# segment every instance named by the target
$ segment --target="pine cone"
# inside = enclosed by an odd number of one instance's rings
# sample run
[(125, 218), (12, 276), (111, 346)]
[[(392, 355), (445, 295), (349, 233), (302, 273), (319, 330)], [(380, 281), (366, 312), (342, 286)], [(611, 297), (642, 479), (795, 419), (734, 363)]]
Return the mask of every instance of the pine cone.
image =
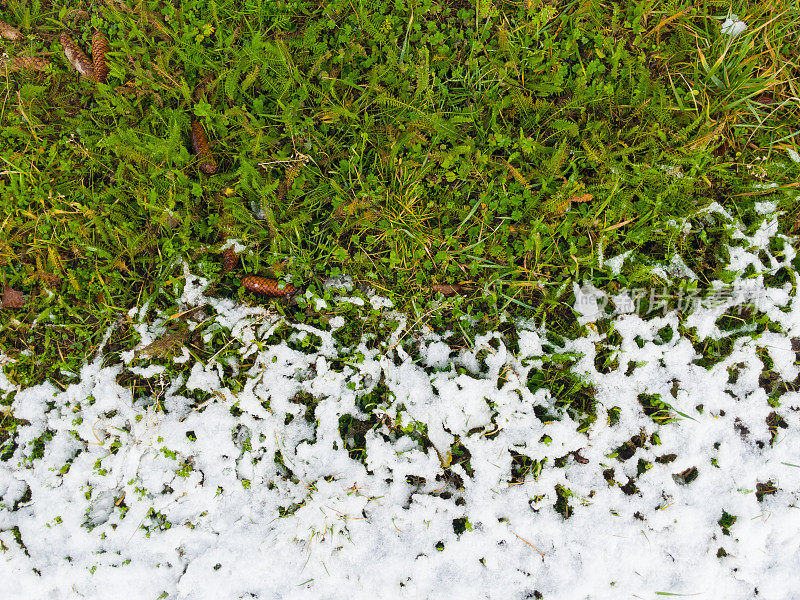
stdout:
[(110, 71), (106, 55), (110, 50), (109, 42), (104, 34), (99, 31), (95, 31), (92, 37), (92, 49), (93, 69), (94, 77), (97, 82), (106, 83), (107, 76)]
[(94, 73), (94, 68), (90, 60), (85, 54), (77, 45), (67, 33), (62, 33), (60, 40), (67, 58), (71, 65), (83, 76), (93, 81), (95, 80)]
[(222, 254), (222, 264), (224, 272), (229, 272), (234, 270), (238, 264), (238, 255), (233, 248), (227, 248)]
[(208, 174), (212, 174), (216, 172), (217, 166), (210, 149), (205, 132), (200, 122), (193, 118), (191, 122), (191, 142), (194, 153), (200, 158), (201, 162), (199, 167), (202, 172)]
[(17, 56), (12, 59), (4, 61), (0, 61), (0, 71), (17, 72), (23, 70), (45, 71), (50, 63), (48, 60), (39, 57), (25, 56)]
[(19, 30), (12, 26), (0, 20), (0, 37), (12, 41), (19, 41), (23, 39), (23, 35)]
[(273, 297), (286, 297), (292, 295), (298, 291), (295, 286), (288, 284), (283, 288), (278, 287), (279, 282), (275, 279), (271, 279), (255, 276), (248, 276), (242, 280), (242, 286), (246, 289), (250, 291)]

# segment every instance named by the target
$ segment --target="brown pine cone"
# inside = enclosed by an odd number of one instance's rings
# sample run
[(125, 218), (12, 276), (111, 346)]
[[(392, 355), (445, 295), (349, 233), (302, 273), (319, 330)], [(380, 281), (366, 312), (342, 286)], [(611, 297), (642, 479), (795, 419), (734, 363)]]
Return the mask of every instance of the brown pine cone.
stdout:
[(7, 23), (0, 21), (0, 37), (12, 41), (19, 41), (23, 39), (23, 35), (19, 30)]
[(208, 174), (212, 174), (216, 172), (217, 166), (210, 149), (205, 132), (200, 122), (192, 117), (191, 126), (191, 142), (194, 153), (200, 158), (201, 162), (199, 167), (202, 172)]
[(255, 276), (247, 276), (242, 281), (242, 286), (246, 289), (250, 291), (273, 297), (286, 297), (292, 295), (298, 291), (295, 286), (288, 284), (283, 288), (278, 287), (279, 282), (275, 279), (271, 279)]
[(67, 33), (62, 33), (60, 40), (67, 58), (71, 65), (83, 76), (93, 81), (95, 80), (94, 73), (94, 68), (92, 63), (82, 50), (77, 45)]
[(222, 264), (224, 272), (229, 272), (234, 270), (238, 264), (239, 259), (238, 255), (233, 248), (227, 248), (222, 254)]
[(45, 71), (50, 63), (48, 60), (39, 57), (25, 56), (17, 56), (12, 59), (4, 61), (0, 61), (0, 73), (9, 72), (17, 72), (23, 70)]
[(110, 71), (106, 55), (110, 50), (109, 42), (104, 34), (99, 31), (95, 31), (92, 37), (92, 49), (93, 69), (94, 77), (97, 82), (106, 83), (107, 76)]

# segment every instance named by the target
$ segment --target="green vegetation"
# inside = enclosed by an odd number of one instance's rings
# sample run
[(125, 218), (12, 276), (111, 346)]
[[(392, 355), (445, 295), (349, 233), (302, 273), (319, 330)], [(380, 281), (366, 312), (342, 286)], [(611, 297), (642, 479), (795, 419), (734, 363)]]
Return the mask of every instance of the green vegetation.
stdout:
[[(22, 30), (24, 41), (0, 43), (9, 58), (37, 55), (51, 60), (46, 72), (3, 72), (0, 120), (0, 261), (3, 283), (30, 296), (22, 310), (0, 312), (0, 348), (14, 358), (17, 382), (39, 380), (76, 367), (96, 350), (108, 325), (149, 299), (153, 310), (165, 307), (182, 276), (181, 261), (213, 281), (215, 294), (242, 297), (238, 284), (244, 273), (274, 275), (319, 292), (322, 279), (342, 272), (381, 291), (421, 322), (458, 331), (457, 317), (469, 314), (478, 328), (497, 329), (502, 314), (545, 317), (562, 329), (570, 327), (571, 282), (588, 278), (602, 286), (661, 285), (650, 267), (678, 252), (704, 282), (723, 277), (725, 228), (691, 216), (714, 200), (746, 223), (753, 222), (755, 199), (770, 199), (786, 212), (782, 222), (787, 232), (798, 232), (798, 165), (786, 153), (797, 148), (800, 7), (788, 0), (765, 3), (685, 3), (650, 0), (541, 2), (397, 0), (332, 0), (327, 2), (256, 0), (167, 3), (108, 0), (95, 3), (10, 1), (0, 18)], [(92, 27), (105, 32), (111, 44), (109, 83), (95, 84), (70, 70), (58, 39), (67, 30), (88, 53)], [(220, 170), (212, 176), (202, 174), (188, 144), (191, 115), (203, 120)], [(239, 271), (221, 273), (219, 250), (229, 236), (249, 245)], [(722, 35), (719, 28), (731, 8), (749, 27), (737, 37)], [(439, 302), (430, 285), (461, 283), (468, 294)], [(112, 353), (137, 341), (131, 328), (119, 327), (106, 348)], [(603, 261), (626, 250), (633, 251), (621, 274), (615, 277)], [(298, 320), (328, 318), (299, 307), (275, 303)], [(753, 189), (756, 180), (778, 183), (775, 189)]]

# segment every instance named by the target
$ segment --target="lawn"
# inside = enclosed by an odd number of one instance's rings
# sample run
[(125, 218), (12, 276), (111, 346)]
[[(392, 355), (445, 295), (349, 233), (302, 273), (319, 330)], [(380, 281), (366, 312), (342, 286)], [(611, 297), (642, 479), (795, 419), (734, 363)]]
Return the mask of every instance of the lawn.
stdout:
[[(90, 570), (89, 537), (112, 536), (103, 553), (123, 552), (122, 538), (140, 534), (160, 540), (128, 560), (137, 566), (124, 576), (104, 557), (104, 576), (136, 579), (161, 552), (170, 566), (150, 583), (171, 597), (202, 598), (203, 575), (180, 587), (171, 537), (226, 530), (224, 505), (279, 525), (273, 530), (235, 525), (249, 544), (262, 534), (289, 547), (354, 535), (364, 556), (339, 557), (336, 585), (343, 585), (373, 551), (396, 595), (430, 597), (471, 544), (522, 544), (512, 552), (548, 552), (529, 538), (539, 525), (565, 542), (548, 553), (579, 568), (570, 547), (613, 531), (610, 510), (630, 537), (672, 498), (697, 525), (694, 550), (716, 532), (726, 537), (766, 500), (785, 527), (796, 486), (778, 486), (779, 474), (799, 463), (791, 439), (770, 454), (794, 415), (796, 315), (800, 197), (800, 6), (795, 2), (536, 1), (335, 0), (319, 2), (261, 0), (44, 2), (10, 1), (0, 9), (0, 409), (0, 473), (35, 471), (26, 485), (0, 493), (0, 547), (48, 554), (47, 590), (75, 584), (89, 598), (98, 591), (28, 538), (46, 513), (20, 516), (37, 492), (67, 512), (63, 539), (75, 538), (75, 564)], [(693, 593), (699, 578), (673, 585), (699, 555), (680, 546), (687, 530), (658, 523), (664, 546), (640, 565), (648, 593)], [(748, 597), (757, 569), (731, 576), (725, 555), (757, 556), (744, 542), (701, 555), (734, 597)], [(570, 573), (563, 565), (538, 588), (519, 573), (502, 580), (517, 592), (565, 598)], [(473, 558), (489, 570), (464, 577), (465, 594), (506, 573), (492, 561), (523, 561), (501, 552)], [(737, 485), (705, 467), (738, 454), (750, 483)], [(374, 527), (343, 529), (326, 515), (325, 498)], [(291, 596), (295, 575), (273, 586), (261, 579), (252, 597)], [(441, 552), (432, 571), (415, 571), (415, 552), (430, 542)], [(87, 501), (79, 507), (48, 491), (54, 473)], [(606, 597), (608, 581), (590, 577), (582, 597)], [(619, 589), (642, 594), (630, 572), (615, 571)], [(185, 514), (173, 513), (172, 499), (184, 491), (192, 500)], [(297, 570), (301, 554), (289, 552), (272, 567)], [(588, 458), (593, 476), (563, 474)], [(716, 492), (712, 519), (695, 502)], [(316, 465), (308, 447), (335, 461), (337, 468)], [(740, 311), (744, 292), (769, 298)], [(138, 456), (142, 472), (126, 472), (123, 456)], [(690, 557), (667, 568), (671, 546)], [(14, 552), (9, 574), (31, 567)], [(459, 394), (465, 384), (485, 391), (480, 398)], [(219, 574), (223, 588), (238, 577), (236, 569)], [(645, 550), (635, 551), (613, 547), (634, 562)], [(199, 447), (216, 457), (198, 467)], [(237, 549), (207, 544), (230, 559)], [(402, 555), (393, 566), (379, 548)], [(637, 483), (648, 476), (660, 482), (652, 489)], [(336, 588), (309, 586), (307, 597)], [(622, 295), (638, 306), (619, 311)], [(303, 461), (302, 477), (286, 460)], [(489, 476), (494, 451), (501, 467)]]

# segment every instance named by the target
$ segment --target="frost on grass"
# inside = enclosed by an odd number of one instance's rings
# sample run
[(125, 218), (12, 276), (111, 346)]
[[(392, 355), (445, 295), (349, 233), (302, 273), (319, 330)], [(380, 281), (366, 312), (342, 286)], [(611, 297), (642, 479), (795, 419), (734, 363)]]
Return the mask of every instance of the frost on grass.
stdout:
[[(378, 299), (356, 302), (352, 287), (330, 302), (336, 316), (325, 329), (288, 323), (269, 311), (204, 296), (205, 282), (186, 271), (179, 312), (199, 307), (213, 323), (202, 336), (226, 335), (224, 348), (203, 364), (184, 351), (160, 361), (140, 351), (165, 334), (166, 316), (148, 323), (139, 310), (141, 346), (113, 365), (101, 357), (81, 369), (80, 380), (63, 390), (50, 383), (21, 390), (0, 376), (0, 394), (13, 396), (12, 415), (20, 424), (4, 445), (0, 473), (0, 577), (6, 598), (413, 598), (651, 598), (658, 592), (709, 598), (790, 598), (800, 555), (800, 469), (798, 367), (800, 303), (789, 284), (770, 284), (764, 274), (790, 268), (795, 252), (769, 220), (751, 236), (736, 228), (730, 268), (739, 273), (732, 288), (761, 292), (755, 309), (769, 325), (761, 330), (723, 326), (739, 298), (684, 313), (665, 311), (653, 318), (611, 312), (619, 298), (603, 303), (605, 291), (582, 288), (594, 300), (581, 316), (587, 335), (564, 341), (543, 330), (521, 327), (513, 342), (494, 332), (476, 337), (469, 348), (453, 346), (446, 335), (405, 333), (407, 320)], [(396, 326), (384, 339), (372, 334), (344, 345), (345, 330), (361, 331), (358, 313)], [(726, 349), (711, 356), (710, 344)], [(134, 378), (148, 385), (126, 385)]]

